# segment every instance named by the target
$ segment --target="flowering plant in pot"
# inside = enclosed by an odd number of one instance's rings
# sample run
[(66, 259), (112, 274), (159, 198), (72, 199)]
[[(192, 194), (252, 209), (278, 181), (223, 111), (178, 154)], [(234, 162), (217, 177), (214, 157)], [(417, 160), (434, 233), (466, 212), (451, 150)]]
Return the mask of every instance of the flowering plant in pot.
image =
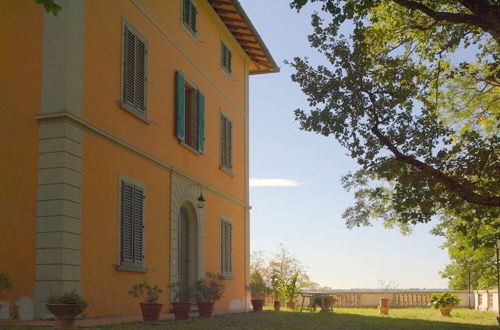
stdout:
[(157, 285), (153, 286), (148, 285), (146, 281), (145, 282), (134, 284), (129, 292), (132, 296), (136, 298), (141, 298), (145, 301), (140, 303), (142, 315), (144, 321), (158, 321), (160, 316), (161, 311), (163, 304), (157, 302), (162, 291)]
[(221, 298), (225, 289), (224, 277), (220, 274), (216, 274), (207, 272), (204, 278), (200, 279), (195, 286), (195, 291), (199, 313), (200, 317), (209, 317), (212, 315), (214, 302)]
[(53, 294), (49, 296), (46, 302), (46, 307), (51, 313), (55, 315), (56, 319), (55, 329), (76, 329), (74, 322), (77, 315), (81, 314), (87, 307), (88, 303), (74, 290), (70, 292), (66, 292), (62, 294)]
[(441, 294), (433, 293), (429, 301), (433, 308), (440, 310), (441, 315), (446, 316), (451, 316), (451, 310), (462, 301), (457, 295), (453, 295), (449, 292), (445, 292)]
[(302, 274), (298, 271), (291, 276), (288, 280), (282, 280), (280, 290), (282, 295), (286, 301), (286, 307), (291, 309), (295, 309), (295, 301), (299, 295), (299, 291), (304, 287), (299, 283), (299, 276)]
[[(8, 290), (12, 288), (13, 284), (7, 272), (3, 271), (0, 271), (0, 297), (2, 297), (3, 293)], [(0, 307), (1, 309), (1, 304)]]
[(282, 281), (277, 273), (273, 273), (271, 276), (271, 280), (270, 291), (274, 298), (274, 302), (273, 306), (275, 311), (280, 311), (281, 305), (281, 290), (280, 290), (282, 283)]
[(176, 320), (185, 320), (189, 318), (191, 307), (192, 288), (185, 284), (179, 282), (177, 283), (173, 283), (169, 285), (172, 293), (172, 313), (174, 313)]
[(254, 313), (255, 312), (262, 311), (264, 303), (264, 299), (269, 290), (268, 289), (260, 272), (256, 271), (252, 273), (251, 278), (250, 286), (249, 286), (251, 293), (251, 300)]

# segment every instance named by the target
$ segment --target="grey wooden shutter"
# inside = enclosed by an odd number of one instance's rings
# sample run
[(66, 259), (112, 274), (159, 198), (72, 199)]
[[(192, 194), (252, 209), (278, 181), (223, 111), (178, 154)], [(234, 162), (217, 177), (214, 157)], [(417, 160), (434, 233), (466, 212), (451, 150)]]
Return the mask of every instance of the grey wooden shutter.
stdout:
[(191, 17), (190, 12), (191, 5), (190, 0), (184, 0), (183, 3), (183, 21), (184, 23), (189, 25), (190, 17)]
[(146, 92), (147, 70), (146, 66), (147, 60), (147, 46), (145, 41), (138, 34), (134, 32), (126, 25), (124, 26), (123, 61), (123, 89), (122, 102), (125, 107), (141, 116), (145, 116), (146, 110)]
[(134, 263), (134, 252), (133, 247), (134, 235), (133, 231), (134, 231), (133, 225), (134, 219), (134, 186), (123, 181), (122, 180), (121, 187), (121, 263)]
[(230, 222), (226, 220), (221, 220), (221, 270), (222, 274), (227, 275), (232, 275), (232, 226)]
[(197, 10), (191, 0), (190, 2), (191, 6), (190, 11), (191, 18), (190, 21), (190, 25), (193, 32), (196, 33), (197, 31)]
[(227, 69), (229, 73), (232, 73), (232, 55), (231, 51), (227, 48)]
[(134, 264), (138, 264), (142, 265), (143, 261), (143, 227), (144, 225), (143, 220), (143, 216), (144, 194), (143, 189), (137, 186), (134, 186), (134, 210), (133, 237), (134, 261), (133, 259)]
[(220, 121), (221, 129), (221, 166), (228, 169), (232, 169), (232, 124), (231, 120), (222, 114), (221, 115), (221, 123)]
[(147, 51), (145, 42), (137, 37), (136, 42), (136, 100), (135, 107), (137, 111), (141, 114), (145, 115), (146, 105), (146, 57)]
[(122, 98), (124, 103), (134, 108), (135, 102), (135, 84), (136, 80), (135, 75), (135, 70), (136, 54), (135, 50), (136, 36), (130, 31), (125, 24), (124, 30), (123, 69), (123, 94)]

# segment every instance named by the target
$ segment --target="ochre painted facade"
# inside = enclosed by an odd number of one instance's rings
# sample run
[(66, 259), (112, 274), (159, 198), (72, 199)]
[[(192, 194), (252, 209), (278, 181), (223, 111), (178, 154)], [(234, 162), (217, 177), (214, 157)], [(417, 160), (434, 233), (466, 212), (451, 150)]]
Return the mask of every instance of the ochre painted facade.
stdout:
[[(220, 220), (229, 219), (232, 225), (232, 276), (226, 280), (226, 292), (215, 308), (219, 310), (244, 310), (249, 307), (246, 286), (248, 282), (249, 199), (248, 192), (248, 78), (255, 63), (226, 25), (210, 1), (192, 0), (197, 9), (197, 33), (195, 38), (182, 23), (182, 0), (60, 0), (62, 11), (57, 17), (48, 14), (32, 0), (4, 0), (0, 4), (0, 42), (3, 46), (0, 56), (0, 184), (4, 188), (0, 202), (0, 269), (9, 272), (15, 286), (1, 298), (0, 318), (12, 317), (6, 310), (17, 310), (15, 316), (26, 319), (44, 317), (43, 300), (47, 295), (75, 289), (91, 303), (84, 316), (92, 317), (139, 314), (138, 300), (127, 294), (132, 284), (143, 281), (159, 285), (163, 290), (160, 300), (168, 312), (172, 298), (168, 286), (177, 270), (176, 230), (180, 203), (190, 203), (202, 191), (206, 201), (203, 209), (197, 209), (198, 278), (206, 271), (221, 273), (221, 251)], [(120, 183), (123, 178), (139, 184), (144, 190), (143, 271), (117, 270), (120, 260)], [(145, 121), (121, 106), (123, 24), (133, 27), (147, 42), (147, 108)], [(199, 154), (181, 143), (175, 133), (175, 71), (181, 71), (188, 82), (205, 94), (205, 151)], [(220, 112), (232, 120), (232, 175), (220, 169)], [(220, 48), (222, 40), (232, 52), (232, 72), (229, 76), (220, 66)]]

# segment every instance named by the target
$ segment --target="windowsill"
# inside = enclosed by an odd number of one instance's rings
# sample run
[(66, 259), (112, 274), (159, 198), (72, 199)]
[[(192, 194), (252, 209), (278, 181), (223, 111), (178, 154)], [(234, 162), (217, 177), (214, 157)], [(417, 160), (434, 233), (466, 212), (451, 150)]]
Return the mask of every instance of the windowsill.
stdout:
[(197, 155), (202, 155), (202, 153), (197, 150), (183, 141), (181, 140), (179, 140), (180, 144), (189, 150)]
[(197, 32), (193, 31), (181, 18), (181, 24), (184, 29), (195, 42), (198, 42), (197, 36)]
[(221, 275), (225, 278), (223, 279), (230, 280), (234, 279), (234, 278), (233, 274), (223, 274)]
[(228, 175), (232, 177), (234, 177), (234, 174), (232, 168), (222, 167), (224, 166), (219, 166), (219, 169)]
[(128, 113), (132, 115), (142, 121), (146, 124), (151, 124), (152, 122), (146, 118), (146, 117), (139, 114), (132, 108), (121, 100), (119, 100), (119, 103), (120, 107)]
[(221, 65), (220, 66), (221, 71), (225, 74), (228, 79), (232, 81), (232, 73), (230, 72), (225, 68)]
[(149, 271), (150, 270), (141, 266), (131, 265), (122, 264), (120, 265), (115, 265), (115, 269), (119, 271), (123, 271), (136, 272), (145, 273)]

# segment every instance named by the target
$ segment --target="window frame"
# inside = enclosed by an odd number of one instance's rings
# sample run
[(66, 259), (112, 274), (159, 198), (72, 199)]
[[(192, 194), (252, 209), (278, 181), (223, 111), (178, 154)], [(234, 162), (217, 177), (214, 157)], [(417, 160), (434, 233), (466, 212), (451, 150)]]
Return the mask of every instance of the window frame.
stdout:
[[(220, 228), (220, 271), (222, 276), (226, 279), (233, 279), (233, 250), (232, 246), (233, 238), (233, 225), (231, 219), (226, 217), (221, 217), (219, 222)], [(228, 271), (225, 270), (224, 267), (225, 266), (223, 261), (224, 257), (223, 234), (223, 223), (231, 225), (229, 226), (230, 231), (229, 233), (230, 239), (230, 243), (228, 247), (229, 249), (230, 266), (230, 270)]]
[[(188, 34), (196, 40), (198, 33), (198, 9), (196, 5), (194, 4), (193, 0), (180, 0), (181, 2), (181, 23), (184, 28), (188, 33)], [(194, 29), (191, 25), (191, 18), (192, 20), (191, 14), (189, 18), (190, 22), (186, 22), (184, 18), (184, 14), (186, 1), (188, 1), (190, 5), (195, 11), (196, 12), (194, 26), (195, 24)]]
[[(121, 77), (120, 84), (120, 106), (128, 112), (147, 123), (149, 123), (147, 118), (148, 112), (147, 99), (148, 101), (148, 57), (149, 53), (148, 48), (149, 48), (148, 41), (145, 37), (134, 28), (127, 20), (122, 17), (121, 42), (121, 69), (120, 73)], [(125, 96), (125, 67), (126, 41), (125, 34), (126, 30), (127, 30), (133, 33), (137, 39), (141, 40), (144, 43), (145, 47), (144, 74), (145, 74), (144, 85), (144, 111), (143, 113), (135, 106), (126, 101)], [(134, 75), (137, 70), (136, 64), (134, 66)], [(134, 81), (134, 90), (136, 87), (136, 81)]]
[[(233, 174), (233, 167), (234, 169), (233, 162), (233, 122), (231, 118), (222, 110), (220, 111), (219, 122), (220, 127), (219, 131), (220, 137), (219, 142), (219, 168), (223, 171), (232, 176)], [(227, 143), (225, 137), (223, 124), (222, 121), (224, 117), (231, 125), (230, 138), (229, 144), (230, 160), (230, 166), (226, 166), (224, 156), (223, 150), (225, 146), (224, 141)]]
[[(144, 184), (136, 180), (130, 178), (126, 176), (120, 175), (118, 182), (118, 232), (117, 249), (118, 249), (116, 270), (124, 271), (139, 272), (145, 273), (149, 270), (145, 267), (146, 251), (145, 233), (146, 223), (146, 188)], [(141, 189), (143, 194), (142, 209), (142, 258), (141, 263), (136, 263), (124, 262), (122, 256), (122, 195), (123, 183), (125, 183)], [(132, 240), (132, 246), (134, 246), (134, 242)]]

